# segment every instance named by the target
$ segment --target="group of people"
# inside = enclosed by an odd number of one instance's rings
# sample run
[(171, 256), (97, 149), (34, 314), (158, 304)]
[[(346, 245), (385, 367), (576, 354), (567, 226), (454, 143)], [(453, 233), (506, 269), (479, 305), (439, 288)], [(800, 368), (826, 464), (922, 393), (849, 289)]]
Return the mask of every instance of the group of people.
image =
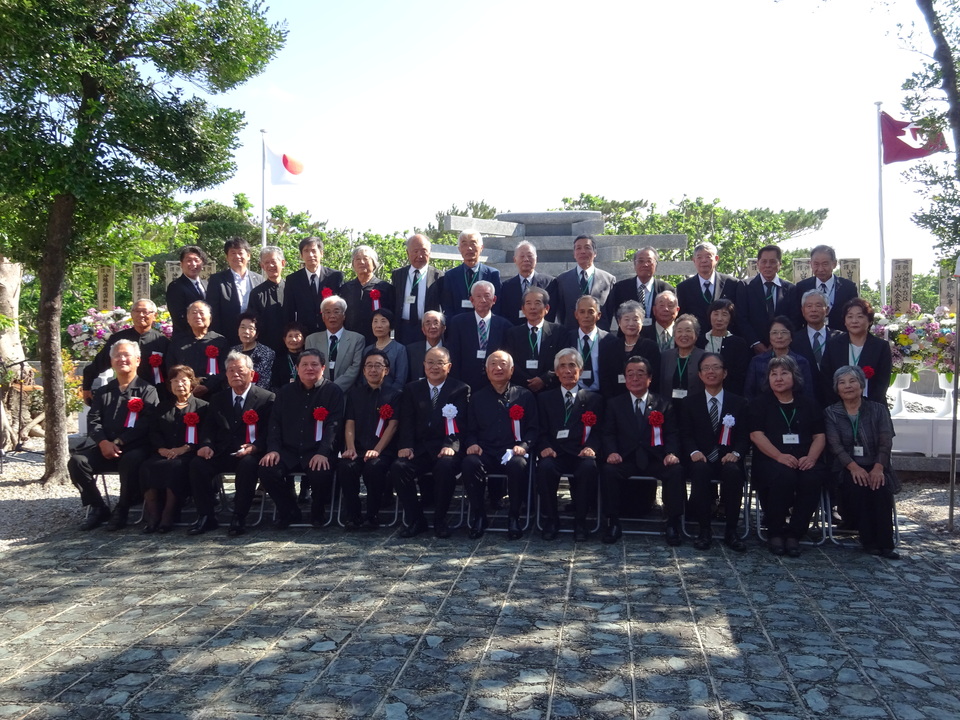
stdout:
[[(381, 505), (395, 493), (405, 513), (401, 538), (428, 531), (425, 508), (432, 506), (433, 532), (443, 539), (451, 534), (447, 518), (459, 478), (469, 502), (468, 535), (478, 539), (488, 527), (487, 504), (507, 499), (507, 536), (515, 540), (526, 531), (520, 514), (536, 489), (543, 538), (554, 539), (561, 530), (558, 488), (562, 476), (570, 477), (574, 538), (588, 539), (588, 513), (601, 513), (603, 542), (616, 542), (623, 533), (621, 518), (646, 515), (661, 483), (665, 539), (680, 545), (682, 516), (700, 523), (694, 546), (706, 550), (713, 544), (711, 522), (718, 504), (725, 519), (723, 542), (738, 553), (746, 549), (737, 529), (746, 478), (745, 462), (752, 449), (752, 481), (765, 515), (771, 553), (796, 556), (825, 485), (833, 488), (845, 520), (858, 526), (864, 549), (893, 558), (891, 449), (893, 430), (884, 399), (892, 368), (889, 343), (869, 333), (874, 311), (851, 282), (833, 274), (837, 263), (833, 249), (820, 245), (812, 252), (813, 277), (795, 285), (779, 277), (781, 251), (774, 245), (759, 250), (757, 276), (747, 283), (717, 272), (717, 248), (704, 242), (693, 251), (697, 274), (673, 287), (656, 276), (658, 254), (643, 247), (634, 256), (635, 277), (619, 281), (595, 266), (595, 240), (585, 234), (574, 241), (576, 268), (553, 278), (537, 271), (536, 246), (524, 240), (513, 253), (518, 274), (501, 284), (499, 272), (481, 262), (482, 236), (469, 231), (458, 238), (463, 263), (443, 274), (430, 266), (430, 240), (417, 234), (406, 241), (409, 264), (382, 281), (376, 251), (363, 245), (353, 251), (354, 280), (322, 266), (323, 241), (310, 237), (299, 244), (303, 267), (283, 279), (285, 260), (279, 247), (260, 250), (265, 279), (249, 270), (250, 247), (239, 237), (225, 243), (228, 270), (200, 279), (206, 255), (192, 245), (180, 252), (182, 274), (166, 291), (175, 332), (169, 341), (153, 328), (156, 306), (141, 299), (132, 308), (133, 327), (114, 335), (84, 374), (84, 391), (90, 403), (87, 439), (73, 450), (69, 470), (89, 511), (82, 528), (123, 528), (132, 504), (144, 497), (145, 533), (170, 530), (186, 497), (193, 496), (199, 517), (187, 532), (198, 535), (217, 527), (214, 481), (220, 473), (235, 473), (236, 497), (228, 534), (242, 534), (258, 482), (275, 501), (279, 528), (304, 520), (300, 505), (309, 501), (309, 523), (324, 525), (336, 475), (346, 528), (377, 527)], [(121, 474), (121, 493), (111, 513), (96, 486), (95, 475), (108, 470)], [(90, 393), (93, 377), (112, 366), (116, 378)]]

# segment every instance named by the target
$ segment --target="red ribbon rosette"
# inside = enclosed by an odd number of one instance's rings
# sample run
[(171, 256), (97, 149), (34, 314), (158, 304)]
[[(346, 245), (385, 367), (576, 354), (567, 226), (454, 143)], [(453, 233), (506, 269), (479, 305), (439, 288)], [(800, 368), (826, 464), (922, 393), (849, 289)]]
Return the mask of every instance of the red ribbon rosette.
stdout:
[(660, 446), (663, 444), (662, 429), (665, 419), (663, 413), (657, 411), (653, 411), (648, 414), (647, 421), (651, 428), (651, 446)]
[(524, 417), (524, 408), (518, 405), (514, 405), (509, 408), (509, 416), (512, 421), (515, 441), (518, 443), (521, 442), (520, 420)]
[(863, 366), (862, 370), (866, 379), (868, 380), (874, 377), (875, 371), (872, 366)]
[(379, 418), (388, 420), (393, 417), (394, 413), (392, 406), (388, 404), (385, 404), (380, 407), (379, 412)]
[(138, 413), (142, 411), (144, 407), (144, 401), (138, 397), (128, 399), (127, 406), (128, 413), (124, 423), (124, 428), (133, 428), (137, 420)]
[(319, 442), (322, 440), (323, 430), (323, 423), (329, 415), (329, 411), (324, 407), (318, 407), (313, 410), (312, 415), (316, 422), (315, 435), (315, 441)]
[(591, 428), (597, 424), (597, 417), (595, 413), (591, 411), (585, 411), (581, 416), (581, 422), (583, 426), (582, 445), (585, 445), (589, 437), (591, 430)]
[(252, 380), (253, 383), (257, 383), (259, 381), (260, 377), (259, 373), (255, 371), (254, 371), (253, 375)]
[(153, 380), (154, 384), (161, 384), (163, 381), (162, 371), (163, 361), (163, 355), (159, 353), (153, 353), (148, 357), (148, 362), (153, 371)]
[(333, 290), (328, 287), (324, 287), (321, 292), (321, 298), (325, 299), (332, 296), (333, 294)]
[(219, 349), (213, 345), (207, 345), (204, 351), (205, 355), (208, 359), (207, 364), (207, 374), (212, 376), (217, 374), (217, 359), (219, 355)]
[(380, 304), (381, 292), (375, 288), (370, 291), (369, 295), (371, 299), (372, 305), (374, 311), (380, 309)]
[(242, 421), (246, 426), (246, 443), (251, 444), (256, 442), (256, 425), (259, 420), (259, 414), (254, 410), (246, 410), (242, 416)]
[(183, 421), (186, 427), (185, 440), (186, 444), (195, 444), (197, 441), (196, 432), (196, 428), (199, 424), (200, 420), (199, 414), (195, 412), (188, 412), (183, 417)]
[(385, 404), (380, 407), (378, 412), (379, 418), (375, 433), (376, 437), (381, 438), (387, 422), (394, 416), (394, 410), (390, 404)]

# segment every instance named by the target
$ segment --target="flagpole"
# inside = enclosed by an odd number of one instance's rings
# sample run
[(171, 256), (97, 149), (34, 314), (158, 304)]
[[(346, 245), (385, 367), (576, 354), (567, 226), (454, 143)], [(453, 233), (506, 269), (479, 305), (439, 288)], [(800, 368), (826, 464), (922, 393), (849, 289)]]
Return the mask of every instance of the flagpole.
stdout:
[(877, 110), (877, 137), (878, 159), (878, 190), (880, 267), (880, 286), (881, 308), (887, 304), (887, 289), (885, 277), (885, 252), (884, 229), (883, 194), (882, 172), (883, 168), (883, 149), (881, 119), (881, 101), (875, 102)]
[(267, 165), (266, 158), (265, 138), (266, 130), (261, 129), (262, 151), (262, 169), (261, 178), (262, 182), (261, 203), (261, 246), (266, 248), (267, 242), (266, 219), (267, 214), (265, 202), (265, 192)]

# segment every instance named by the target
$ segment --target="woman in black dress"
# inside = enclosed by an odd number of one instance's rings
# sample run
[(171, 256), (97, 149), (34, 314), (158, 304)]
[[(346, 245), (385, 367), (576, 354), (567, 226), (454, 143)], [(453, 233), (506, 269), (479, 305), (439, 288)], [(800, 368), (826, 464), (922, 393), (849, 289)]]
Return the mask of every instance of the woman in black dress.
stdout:
[(727, 372), (724, 387), (739, 395), (744, 395), (744, 385), (747, 367), (752, 357), (749, 347), (744, 339), (731, 333), (728, 329), (736, 320), (736, 307), (730, 299), (721, 298), (714, 301), (709, 307), (710, 331), (699, 339), (697, 346), (708, 352), (713, 352), (721, 355)]
[(618, 334), (610, 333), (599, 341), (600, 393), (608, 400), (627, 391), (623, 374), (626, 360), (635, 355), (643, 357), (649, 362), (651, 369), (651, 391), (658, 392), (660, 380), (660, 351), (655, 341), (640, 337), (644, 316), (643, 306), (637, 301), (631, 300), (623, 302), (615, 312), (619, 330)]
[(276, 355), (271, 376), (271, 390), (275, 392), (280, 388), (296, 379), (297, 358), (304, 348), (306, 332), (305, 327), (299, 323), (294, 321), (285, 325), (282, 332), (283, 343), (285, 348), (283, 352)]
[(171, 339), (169, 352), (166, 358), (168, 373), (175, 365), (187, 365), (193, 370), (199, 382), (193, 394), (202, 398), (227, 387), (224, 375), (224, 361), (229, 348), (227, 338), (211, 330), (212, 314), (210, 306), (204, 301), (196, 301), (187, 308), (187, 321), (190, 328), (189, 332), (175, 334)]
[(364, 335), (366, 346), (376, 341), (372, 331), (371, 320), (375, 310), (381, 308), (394, 309), (394, 289), (392, 284), (377, 277), (375, 273), (380, 267), (378, 255), (372, 247), (360, 244), (352, 252), (352, 266), (357, 278), (343, 284), (337, 294), (344, 298), (347, 304), (344, 325), (346, 329)]

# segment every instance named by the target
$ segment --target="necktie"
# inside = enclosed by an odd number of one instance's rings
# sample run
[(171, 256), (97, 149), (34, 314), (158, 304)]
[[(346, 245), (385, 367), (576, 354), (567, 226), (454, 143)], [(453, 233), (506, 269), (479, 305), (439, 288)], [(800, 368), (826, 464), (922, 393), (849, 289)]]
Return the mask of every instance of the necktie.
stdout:
[(310, 282), (312, 291), (315, 296), (319, 295), (318, 294), (318, 289), (317, 274), (311, 274), (311, 278)]
[(820, 331), (815, 331), (813, 339), (813, 355), (818, 367), (820, 366), (822, 360), (823, 348), (820, 337)]
[(418, 284), (420, 280), (419, 270), (415, 268), (411, 288), (411, 294), (415, 301), (409, 305), (409, 320), (413, 326), (419, 325), (418, 290)]
[(531, 327), (530, 334), (531, 359), (537, 359), (537, 342), (538, 338), (537, 331), (537, 327), (533, 326), (535, 327)]
[(822, 294), (826, 295), (828, 294), (827, 287), (825, 283), (821, 283), (819, 289), (819, 290)]
[(522, 278), (522, 291), (521, 298), (523, 297), (529, 288), (530, 284), (529, 280), (526, 278)]
[(474, 285), (475, 271), (468, 269), (466, 271), (466, 277), (468, 288), (472, 288), (473, 283)]
[(592, 355), (590, 341), (588, 335), (582, 335), (582, 348), (583, 370), (592, 370)]
[(587, 295), (589, 291), (588, 286), (587, 274), (585, 270), (581, 270), (581, 280), (580, 287), (581, 295)]
[(486, 324), (484, 320), (481, 318), (478, 324), (479, 348), (481, 350), (485, 350), (486, 348), (488, 337)]
[(643, 308), (646, 314), (646, 299), (645, 286), (641, 283), (638, 288), (638, 301)]
[(235, 396), (234, 408), (235, 412), (238, 417), (242, 416), (242, 408), (243, 402), (241, 396)]
[(765, 282), (766, 291), (765, 302), (768, 318), (772, 318), (774, 316), (775, 310), (774, 283), (771, 281)]
[(659, 333), (659, 344), (661, 351), (664, 350), (672, 348), (672, 341), (671, 337), (667, 331), (664, 330)]
[(638, 419), (643, 417), (645, 408), (644, 407), (644, 402), (640, 399), (635, 399), (635, 414)]
[[(710, 418), (715, 434), (719, 429), (720, 422), (719, 413), (719, 400), (715, 397), (710, 398)], [(716, 447), (714, 447), (707, 457), (708, 461), (715, 462), (719, 459), (719, 453)]]
[(431, 403), (433, 408), (437, 407), (436, 406), (439, 393), (439, 388), (435, 387), (432, 387), (431, 392)]
[(708, 281), (703, 283), (703, 296), (705, 300), (708, 304), (712, 303), (713, 299), (713, 295), (711, 291), (711, 282)]
[(205, 299), (205, 294), (202, 286), (199, 280), (195, 282), (195, 286), (198, 294), (201, 299)]
[[(329, 360), (331, 364), (335, 364), (337, 358), (339, 341), (338, 337), (335, 335), (330, 338), (329, 349)], [(329, 368), (329, 379), (332, 381), (335, 375), (335, 367)]]
[(571, 391), (567, 390), (566, 393), (564, 406), (565, 414), (569, 415), (573, 406), (574, 399)]

